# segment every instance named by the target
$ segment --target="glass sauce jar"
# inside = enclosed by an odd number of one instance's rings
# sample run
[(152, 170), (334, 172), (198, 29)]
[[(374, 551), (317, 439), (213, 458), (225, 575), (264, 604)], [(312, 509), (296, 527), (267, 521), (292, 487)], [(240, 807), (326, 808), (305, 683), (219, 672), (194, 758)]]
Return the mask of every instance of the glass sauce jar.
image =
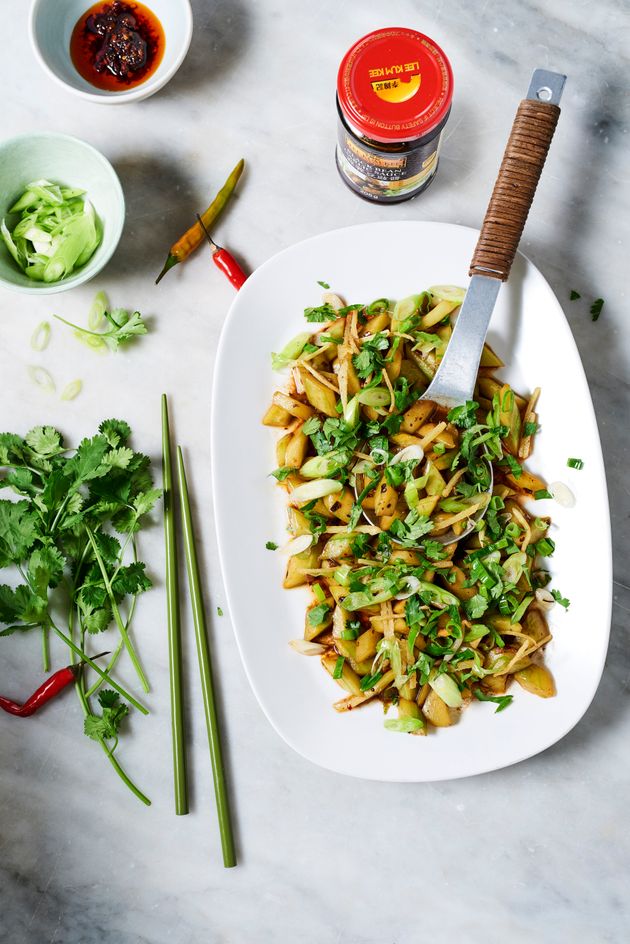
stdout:
[(338, 136), (336, 161), (341, 177), (350, 189), (364, 198), (378, 203), (396, 203), (416, 196), (430, 184), (437, 170), (441, 133), (449, 117), (453, 90), (453, 78), (450, 63), (441, 48), (424, 34), (408, 28), (385, 28), (373, 32), (354, 43), (340, 64), (337, 86)]

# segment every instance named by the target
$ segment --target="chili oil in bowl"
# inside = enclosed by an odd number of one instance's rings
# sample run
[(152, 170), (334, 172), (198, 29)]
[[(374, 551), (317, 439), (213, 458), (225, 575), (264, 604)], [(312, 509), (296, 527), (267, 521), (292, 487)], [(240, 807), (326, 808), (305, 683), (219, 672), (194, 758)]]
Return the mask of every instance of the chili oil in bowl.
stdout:
[(146, 3), (134, 0), (106, 0), (91, 4), (86, 0), (35, 0), (31, 9), (30, 36), (35, 54), (45, 71), (57, 82), (83, 99), (103, 104), (121, 104), (149, 97), (167, 84), (180, 67), (188, 51), (192, 35), (192, 13), (190, 0), (150, 0)]

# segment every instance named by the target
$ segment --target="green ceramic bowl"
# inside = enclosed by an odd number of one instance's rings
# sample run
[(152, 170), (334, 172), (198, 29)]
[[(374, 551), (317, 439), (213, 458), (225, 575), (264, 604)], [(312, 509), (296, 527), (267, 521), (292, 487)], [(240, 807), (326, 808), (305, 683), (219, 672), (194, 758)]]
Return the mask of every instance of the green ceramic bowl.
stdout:
[(7, 250), (4, 241), (0, 239), (0, 284), (12, 290), (29, 294), (50, 294), (62, 292), (88, 281), (100, 272), (114, 253), (122, 232), (125, 214), (124, 194), (118, 178), (109, 161), (92, 146), (74, 137), (56, 133), (35, 133), (18, 136), (0, 144), (0, 218), (5, 217), (10, 230), (18, 219), (7, 215), (7, 210), (15, 201), (28, 183), (41, 178), (83, 189), (93, 205), (103, 227), (102, 242), (86, 264), (66, 278), (54, 283), (37, 282), (30, 279), (21, 271)]

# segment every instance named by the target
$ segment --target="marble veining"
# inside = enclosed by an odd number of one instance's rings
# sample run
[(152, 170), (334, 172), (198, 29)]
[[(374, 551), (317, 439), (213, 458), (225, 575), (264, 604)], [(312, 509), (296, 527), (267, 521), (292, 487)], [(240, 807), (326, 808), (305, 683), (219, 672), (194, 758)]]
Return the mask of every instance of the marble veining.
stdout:
[[(630, 772), (628, 483), (630, 334), (627, 329), (628, 179), (628, 7), (622, 0), (541, 2), (437, 0), (374, 1), (195, 0), (195, 30), (189, 58), (168, 87), (148, 101), (113, 109), (81, 102), (50, 82), (34, 61), (27, 38), (28, 5), (0, 1), (12, 27), (1, 31), (2, 135), (52, 128), (85, 138), (109, 156), (120, 174), (127, 200), (127, 223), (120, 249), (98, 281), (67, 294), (38, 299), (0, 292), (1, 429), (50, 421), (78, 439), (107, 415), (125, 416), (144, 450), (160, 458), (158, 393), (172, 391), (176, 436), (186, 446), (198, 520), (222, 699), (241, 865), (230, 872), (221, 868), (206, 742), (189, 621), (185, 624), (193, 796), (191, 816), (176, 818), (172, 812), (166, 639), (164, 627), (162, 534), (157, 522), (142, 544), (159, 586), (139, 607), (138, 636), (154, 688), (150, 718), (134, 724), (121, 758), (154, 802), (147, 810), (121, 787), (92, 743), (82, 737), (79, 707), (69, 696), (32, 721), (0, 718), (0, 890), (0, 941), (7, 944), (230, 944), (304, 941), (308, 944), (411, 944), (418, 942), (622, 944), (629, 939), (627, 786)], [(463, 781), (428, 785), (370, 784), (333, 775), (302, 760), (280, 741), (260, 712), (242, 670), (227, 616), (215, 617), (216, 606), (224, 603), (213, 529), (209, 472), (209, 400), (214, 352), (232, 291), (202, 253), (156, 287), (152, 283), (168, 244), (242, 154), (249, 164), (240, 194), (214, 234), (252, 269), (284, 246), (330, 228), (371, 220), (420, 218), (479, 225), (515, 110), (536, 65), (568, 72), (563, 113), (521, 248), (544, 272), (565, 308), (588, 374), (607, 462), (615, 541), (615, 607), (610, 652), (601, 686), (586, 717), (565, 739), (542, 755), (513, 768)], [(353, 39), (386, 23), (415, 26), (436, 39), (452, 59), (457, 91), (435, 183), (414, 202), (386, 208), (365, 204), (342, 186), (334, 166), (336, 68)], [(92, 362), (69, 333), (56, 329), (43, 361), (62, 385), (80, 375), (86, 384), (82, 397), (69, 405), (39, 397), (25, 377), (31, 330), (52, 313), (82, 319), (95, 289), (103, 286), (118, 305), (139, 307), (154, 329), (136, 350)], [(24, 692), (38, 671), (39, 652), (31, 639), (2, 639), (2, 692)], [(600, 321), (592, 323), (587, 306), (598, 295), (606, 299)], [(569, 303), (569, 289), (580, 290), (583, 299)]]

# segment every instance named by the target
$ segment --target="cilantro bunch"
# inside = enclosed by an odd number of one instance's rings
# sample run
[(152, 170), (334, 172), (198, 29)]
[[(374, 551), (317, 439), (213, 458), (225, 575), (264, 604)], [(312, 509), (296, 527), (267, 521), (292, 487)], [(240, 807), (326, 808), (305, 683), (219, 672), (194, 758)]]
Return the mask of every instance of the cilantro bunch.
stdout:
[[(129, 633), (137, 596), (152, 586), (143, 562), (138, 559), (136, 534), (161, 493), (153, 484), (149, 458), (129, 447), (131, 431), (127, 423), (113, 419), (102, 422), (95, 437), (83, 439), (75, 451), (65, 446), (61, 433), (49, 426), (35, 427), (24, 438), (12, 433), (0, 433), (0, 489), (10, 490), (18, 499), (0, 499), (0, 567), (13, 569), (11, 584), (0, 585), (0, 636), (38, 632), (41, 636), (44, 670), (49, 670), (48, 639), (51, 631), (98, 674), (89, 687), (85, 669), (78, 678), (77, 689), (85, 717), (85, 733), (100, 743), (119, 775), (142, 801), (149, 802), (123, 772), (114, 756), (121, 724), (130, 709), (120, 696), (146, 714), (146, 709), (110, 675), (123, 650), (128, 654), (145, 692), (150, 688)], [(119, 637), (106, 670), (102, 670), (86, 652), (90, 639), (115, 626)], [(115, 691), (98, 691), (105, 679)], [(98, 693), (98, 709), (92, 705), (92, 697)]]

